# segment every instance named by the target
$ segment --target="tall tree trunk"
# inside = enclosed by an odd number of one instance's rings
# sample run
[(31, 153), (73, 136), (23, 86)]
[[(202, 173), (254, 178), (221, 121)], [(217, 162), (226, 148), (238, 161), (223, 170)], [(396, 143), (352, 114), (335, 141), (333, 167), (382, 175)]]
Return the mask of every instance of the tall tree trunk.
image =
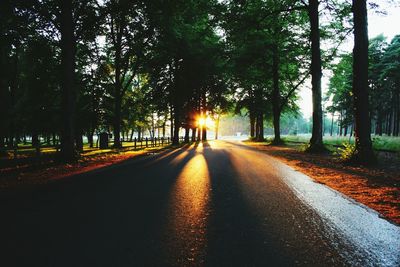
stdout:
[(311, 31), (310, 35), (311, 45), (311, 65), (312, 87), (313, 119), (312, 136), (310, 140), (310, 144), (308, 151), (313, 152), (318, 152), (324, 150), (323, 141), (323, 121), (322, 108), (321, 101), (322, 103), (321, 90), (321, 79), (322, 75), (320, 43), (319, 16), (318, 7), (319, 9), (319, 0), (309, 0), (308, 12), (310, 23)]
[(195, 142), (196, 140), (196, 132), (197, 128), (192, 128), (192, 137), (191, 138), (192, 142)]
[(83, 135), (81, 133), (77, 133), (75, 139), (76, 145), (76, 149), (81, 152), (83, 151)]
[(31, 141), (32, 147), (35, 148), (41, 145), (40, 144), (40, 143), (38, 134), (35, 131), (33, 134), (32, 132)]
[[(3, 102), (6, 102), (6, 95), (5, 97), (6, 86), (3, 88), (3, 79), (4, 78), (0, 77), (0, 122), (1, 120), (0, 127), (0, 155), (4, 153), (5, 149), (5, 148), (6, 126), (4, 122), (6, 121), (5, 116), (7, 111), (6, 110), (6, 103)], [(1, 70), (0, 72), (1, 74)]]
[[(20, 44), (20, 40), (16, 39), (14, 42), (15, 49), (15, 53), (13, 57), (13, 63), (12, 61), (13, 66), (12, 77), (10, 81), (9, 92), (9, 106), (11, 110), (14, 110), (15, 105), (16, 101), (15, 96), (18, 86), (18, 79), (19, 73), (18, 75), (19, 70), (18, 67)], [(8, 132), (9, 136), (8, 145), (9, 148), (13, 148), (15, 143), (16, 145), (17, 143), (16, 137), (17, 135), (16, 130), (16, 126), (15, 122), (12, 118), (9, 122), (8, 128), (9, 128)], [(11, 111), (9, 116), (14, 117), (13, 111), (12, 113)]]
[(166, 134), (166, 122), (165, 120), (162, 126), (162, 137), (165, 138)]
[(383, 130), (382, 126), (383, 122), (382, 120), (383, 114), (379, 111), (378, 110), (376, 125), (376, 130), (375, 134), (381, 136), (382, 136), (382, 130)]
[(215, 122), (215, 140), (218, 140), (219, 128), (220, 118), (220, 114), (218, 114), (216, 119)]
[(198, 126), (197, 135), (197, 141), (201, 141), (202, 127), (204, 126), (200, 126), (199, 128)]
[(123, 87), (122, 80), (121, 68), (122, 68), (121, 62), (123, 27), (122, 18), (118, 18), (116, 21), (116, 39), (114, 47), (115, 49), (115, 57), (114, 61), (115, 69), (114, 92), (114, 115), (113, 128), (114, 142), (113, 146), (117, 148), (122, 147), (120, 138), (122, 117), (121, 113), (123, 92), (122, 85)]
[[(4, 135), (2, 131), (2, 129), (1, 129), (0, 129), (0, 154), (1, 156), (3, 152), (4, 154), (5, 146)], [(0, 128), (1, 128), (3, 127), (1, 125)]]
[(56, 146), (57, 145), (56, 134), (54, 131), (52, 134), (52, 142), (53, 146)]
[(391, 128), (392, 116), (391, 118), (392, 113), (393, 112), (389, 111), (386, 118), (386, 128), (385, 130), (387, 131), (385, 131), (388, 136), (392, 135), (391, 134)]
[(283, 142), (282, 141), (280, 134), (280, 117), (281, 115), (279, 111), (275, 111), (273, 115), (273, 119), (274, 133), (274, 139), (273, 143), (275, 144), (279, 144)]
[(185, 130), (184, 142), (187, 143), (189, 143), (190, 135), (190, 128), (188, 127), (186, 127)]
[(376, 162), (376, 159), (372, 149), (371, 132), (371, 123), (369, 114), (368, 99), (368, 40), (367, 13), (366, 0), (353, 0), (354, 30), (353, 68), (353, 98), (354, 106), (355, 128), (355, 144), (356, 142), (355, 152), (352, 160), (362, 164), (370, 164)]
[(113, 134), (114, 142), (113, 147), (118, 148), (122, 147), (121, 146), (121, 135), (120, 137), (121, 129), (121, 104), (122, 100), (120, 96), (120, 94), (117, 95), (115, 99), (114, 119), (113, 128)]
[(393, 135), (395, 136), (399, 136), (400, 128), (400, 95), (398, 91), (394, 98), (395, 100), (394, 112), (395, 112), (394, 128), (394, 132)]
[(174, 126), (174, 134), (172, 139), (172, 141), (173, 139), (172, 144), (177, 145), (179, 144), (179, 129), (180, 131), (179, 122), (178, 124), (176, 119), (175, 121)]
[(274, 136), (273, 144), (281, 144), (282, 142), (280, 131), (281, 101), (280, 97), (279, 80), (279, 53), (277, 44), (273, 44), (273, 64), (272, 68), (273, 76), (273, 91), (272, 96), (273, 100), (272, 105), (273, 116)]
[(205, 124), (202, 128), (202, 141), (206, 141), (207, 139), (207, 127)]
[(174, 109), (175, 113), (174, 111), (174, 131), (172, 140), (172, 144), (176, 145), (179, 144), (179, 138), (180, 122), (180, 111), (175, 105)]
[(68, 161), (72, 161), (76, 159), (76, 154), (74, 141), (75, 135), (75, 115), (76, 95), (74, 83), (75, 81), (75, 56), (76, 46), (74, 34), (74, 26), (72, 12), (72, 0), (61, 0), (59, 1), (61, 8), (61, 18), (60, 22), (61, 30), (61, 64), (62, 74), (61, 78), (62, 96), (62, 120), (61, 143), (61, 152), (64, 160)]
[(7, 107), (8, 103), (7, 99), (8, 91), (8, 85), (6, 73), (8, 52), (9, 46), (10, 45), (6, 42), (6, 38), (4, 38), (6, 29), (5, 27), (5, 18), (9, 17), (9, 14), (13, 14), (12, 5), (12, 1), (0, 1), (0, 48), (0, 102), (0, 155), (5, 154), (5, 147), (6, 143), (5, 140), (7, 133), (7, 127), (6, 123), (8, 119), (7, 112), (8, 112)]
[(258, 140), (256, 141), (264, 141), (264, 130), (263, 117), (263, 113), (260, 113), (258, 116)]
[(174, 127), (173, 120), (174, 116), (172, 107), (171, 106), (170, 113), (170, 136), (172, 141), (174, 134)]
[(353, 136), (354, 126), (353, 122), (350, 127), (350, 138)]
[(255, 141), (258, 141), (259, 139), (259, 122), (258, 113), (255, 117)]
[(35, 148), (36, 155), (39, 156), (40, 152), (40, 140), (39, 136), (37, 132), (33, 132), (35, 133), (32, 133), (32, 147)]
[(152, 115), (152, 120), (151, 133), (152, 131), (151, 135), (154, 140), (155, 136), (155, 123), (154, 112)]
[(249, 118), (250, 116), (250, 136), (251, 138), (255, 138), (255, 118), (254, 111), (250, 111)]
[(14, 146), (14, 135), (13, 126), (13, 122), (10, 122), (9, 129), (10, 127), (9, 131), (9, 135), (7, 141), (7, 145), (8, 149), (12, 149)]
[(87, 134), (87, 137), (90, 149), (91, 148), (93, 148), (93, 133), (90, 129)]
[(207, 111), (206, 109), (207, 105), (207, 101), (205, 92), (202, 93), (201, 104), (202, 112), (202, 116), (204, 119), (204, 124), (202, 128), (202, 141), (206, 141), (207, 139), (207, 126), (205, 122), (206, 122), (207, 115)]

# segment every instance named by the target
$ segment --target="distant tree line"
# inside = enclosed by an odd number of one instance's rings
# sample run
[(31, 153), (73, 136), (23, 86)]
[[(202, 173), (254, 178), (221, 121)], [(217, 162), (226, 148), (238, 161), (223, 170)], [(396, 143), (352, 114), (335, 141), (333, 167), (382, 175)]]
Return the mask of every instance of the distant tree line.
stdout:
[[(369, 86), (370, 90), (369, 105), (369, 111), (372, 121), (372, 132), (378, 135), (399, 136), (400, 132), (400, 35), (395, 36), (389, 44), (384, 36), (380, 35), (370, 40), (369, 45)], [(340, 135), (346, 135), (349, 127), (352, 128), (354, 123), (354, 116), (352, 110), (353, 106), (352, 93), (352, 53), (341, 55), (340, 60), (333, 68), (333, 75), (330, 80), (328, 96), (332, 102), (327, 111), (337, 115), (340, 128)]]

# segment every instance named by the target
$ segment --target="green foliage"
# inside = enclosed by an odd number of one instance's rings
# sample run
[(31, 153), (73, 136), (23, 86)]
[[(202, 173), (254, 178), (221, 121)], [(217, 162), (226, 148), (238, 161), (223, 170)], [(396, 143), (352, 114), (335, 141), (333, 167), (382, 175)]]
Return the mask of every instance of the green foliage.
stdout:
[(373, 144), (373, 148), (379, 150), (379, 149), (383, 150), (394, 151), (400, 152), (400, 137), (392, 137), (380, 136), (376, 136), (372, 138)]
[[(382, 34), (370, 40), (369, 49), (369, 85), (370, 89), (369, 100), (370, 111), (373, 122), (375, 122), (375, 133), (381, 135), (385, 133), (389, 135), (398, 135), (400, 122), (399, 117), (392, 122), (389, 121), (396, 115), (399, 109), (398, 98), (399, 100), (400, 76), (399, 77), (400, 69), (400, 36), (395, 36), (389, 45), (386, 41), (386, 39)], [(352, 54), (342, 54), (339, 62), (332, 67), (333, 76), (330, 78), (327, 99), (331, 101), (331, 105), (327, 107), (328, 112), (339, 115), (339, 122), (341, 127), (347, 127), (353, 124), (353, 107), (352, 84)]]
[[(217, 14), (214, 1), (173, 1), (168, 5), (153, 3), (149, 4), (150, 23), (154, 28), (157, 35), (151, 48), (146, 66), (149, 76), (150, 95), (157, 110), (161, 112), (170, 112), (176, 121), (175, 125), (185, 124), (194, 127), (194, 117), (206, 112), (214, 113), (222, 109), (228, 109), (228, 103), (225, 69), (226, 65), (225, 48), (221, 38), (216, 32), (216, 23), (214, 18)], [(158, 16), (159, 12), (165, 16)]]
[[(386, 150), (394, 152), (400, 152), (400, 137), (379, 136), (375, 136), (372, 138), (374, 150)], [(338, 147), (340, 147), (347, 143), (354, 145), (354, 137), (336, 136), (328, 136), (324, 135), (324, 144), (334, 150)], [(293, 135), (289, 135), (283, 136), (283, 140), (287, 142), (306, 143), (311, 139), (309, 134), (303, 135), (305, 134), (299, 134), (295, 136)]]
[(329, 84), (329, 88), (327, 93), (327, 97), (332, 101), (332, 105), (327, 108), (329, 112), (334, 113), (339, 113), (341, 117), (340, 118), (340, 123), (342, 127), (348, 126), (352, 123), (353, 119), (353, 114), (352, 87), (352, 54), (344, 54), (341, 58), (339, 63), (333, 67), (333, 75), (330, 79)]
[(348, 161), (352, 159), (354, 156), (356, 151), (356, 147), (355, 144), (345, 142), (345, 143), (341, 144), (344, 146), (339, 148), (337, 154), (339, 155), (340, 159), (344, 161)]
[[(266, 122), (269, 127), (261, 126), (266, 133), (271, 133), (273, 106), (278, 107), (282, 133), (299, 135), (309, 131), (310, 123), (298, 115), (298, 89), (306, 80), (310, 63), (309, 22), (306, 6), (295, 0), (267, 1), (258, 0), (242, 1), (193, 0), (149, 1), (73, 1), (74, 33), (76, 40), (76, 55), (74, 59), (76, 100), (75, 107), (76, 119), (74, 125), (77, 137), (83, 134), (90, 136), (100, 131), (111, 131), (118, 128), (125, 133), (162, 127), (173, 121), (176, 127), (194, 127), (194, 118), (200, 114), (218, 115), (235, 110), (238, 114), (245, 111), (260, 124)], [(61, 62), (59, 1), (51, 0), (25, 1), (21, 0), (5, 0), (0, 3), (0, 66), (2, 70), (0, 80), (0, 147), (6, 136), (11, 142), (25, 135), (59, 136), (63, 124), (61, 104), (63, 100), (60, 79)], [(371, 40), (370, 59), (371, 113), (378, 124), (386, 125), (398, 110), (398, 99), (400, 84), (400, 37), (396, 36), (389, 44), (381, 35)], [(351, 86), (352, 74), (352, 56), (346, 53), (334, 67), (328, 94), (332, 104), (327, 111), (341, 114), (341, 124), (348, 127), (353, 121)], [(349, 2), (335, 1), (321, 1), (321, 14), (330, 19), (321, 26), (322, 39), (341, 40), (351, 26)], [(248, 132), (248, 124), (238, 128), (248, 117), (237, 117), (227, 124), (227, 133)], [(390, 146), (381, 138), (374, 141), (381, 146)], [(329, 51), (322, 56), (327, 63), (330, 55), (337, 51)], [(274, 69), (278, 74), (277, 83), (274, 79)]]

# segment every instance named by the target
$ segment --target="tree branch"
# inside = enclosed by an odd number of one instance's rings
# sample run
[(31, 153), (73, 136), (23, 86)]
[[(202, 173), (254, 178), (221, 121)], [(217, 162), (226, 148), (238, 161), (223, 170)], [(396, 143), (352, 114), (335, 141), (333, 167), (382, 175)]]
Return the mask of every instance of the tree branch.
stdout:
[(288, 101), (288, 100), (292, 95), (298, 88), (301, 84), (302, 85), (307, 78), (311, 72), (310, 69), (299, 82), (294, 86), (291, 83), (292, 87), (287, 94), (282, 100), (280, 107), (280, 110), (282, 110), (285, 104), (286, 105)]

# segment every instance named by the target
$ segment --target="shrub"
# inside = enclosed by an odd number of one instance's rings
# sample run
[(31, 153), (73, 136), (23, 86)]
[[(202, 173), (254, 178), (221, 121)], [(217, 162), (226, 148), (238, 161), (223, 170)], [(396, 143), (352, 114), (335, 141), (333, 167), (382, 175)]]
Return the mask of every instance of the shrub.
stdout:
[(338, 154), (341, 159), (345, 161), (351, 160), (354, 155), (355, 151), (355, 144), (347, 143), (343, 143), (343, 148), (338, 148)]

